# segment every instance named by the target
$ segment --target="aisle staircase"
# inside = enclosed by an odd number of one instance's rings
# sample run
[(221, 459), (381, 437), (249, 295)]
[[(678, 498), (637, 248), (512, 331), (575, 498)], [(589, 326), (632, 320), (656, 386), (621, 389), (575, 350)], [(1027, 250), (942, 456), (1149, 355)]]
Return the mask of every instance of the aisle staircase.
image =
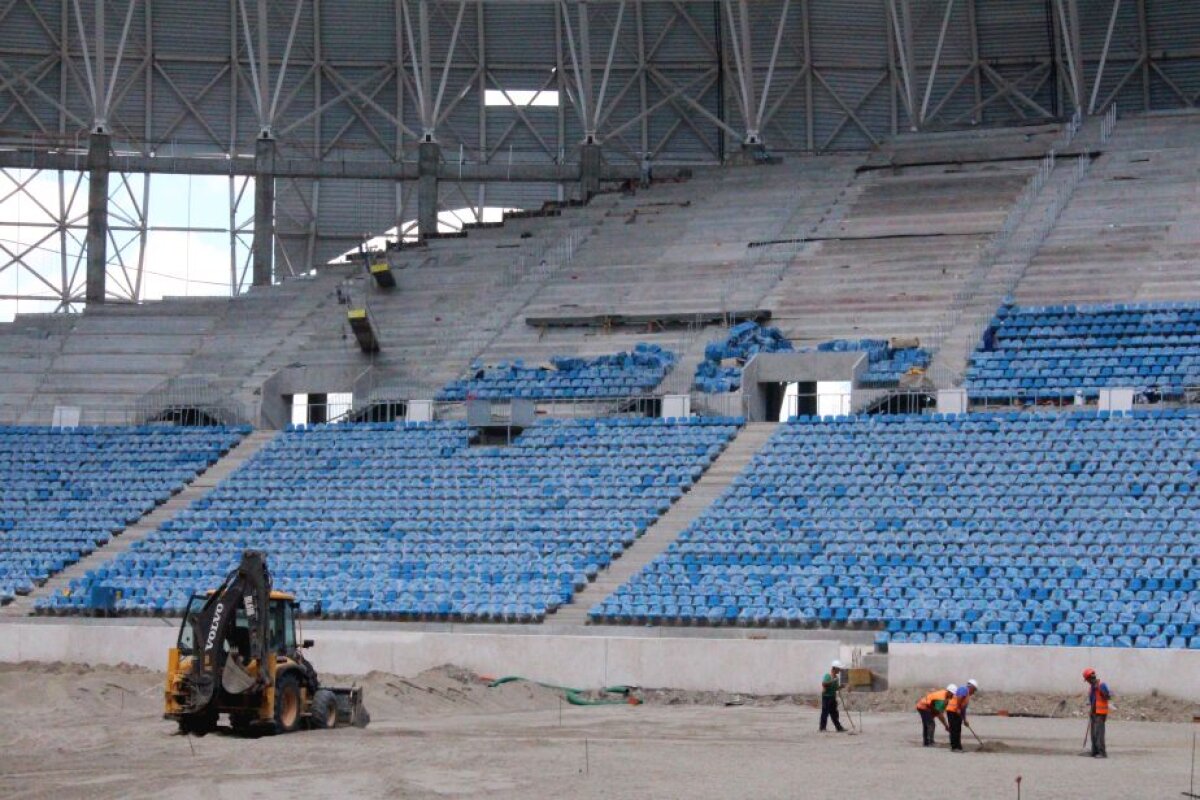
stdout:
[(617, 560), (593, 582), (575, 595), (572, 601), (546, 620), (549, 624), (586, 625), (588, 610), (609, 595), (664, 551), (686, 527), (726, 490), (775, 431), (778, 423), (748, 423), (712, 464), (696, 484), (661, 517)]
[(181, 491), (117, 535), (107, 544), (60, 572), (28, 595), (20, 596), (0, 610), (0, 617), (21, 617), (31, 614), (36, 600), (67, 589), (73, 579), (80, 578), (128, 549), (136, 542), (158, 529), (161, 524), (202, 497), (257, 453), (276, 436), (277, 432), (267, 430), (253, 432)]

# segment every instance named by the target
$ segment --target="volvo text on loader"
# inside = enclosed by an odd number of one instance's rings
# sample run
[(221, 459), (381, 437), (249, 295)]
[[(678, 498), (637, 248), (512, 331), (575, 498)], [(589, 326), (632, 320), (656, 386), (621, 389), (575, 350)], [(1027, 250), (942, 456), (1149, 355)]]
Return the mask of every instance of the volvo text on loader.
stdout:
[(191, 597), (175, 647), (169, 651), (164, 716), (177, 722), (181, 732), (203, 735), (215, 729), (219, 714), (226, 713), (235, 732), (291, 732), (303, 726), (328, 729), (346, 723), (363, 727), (370, 721), (359, 688), (322, 687), (317, 673), (301, 652), (313, 643), (297, 637), (297, 603), (292, 595), (272, 590), (270, 576), (263, 552), (246, 550), (237, 569), (232, 570), (218, 589)]

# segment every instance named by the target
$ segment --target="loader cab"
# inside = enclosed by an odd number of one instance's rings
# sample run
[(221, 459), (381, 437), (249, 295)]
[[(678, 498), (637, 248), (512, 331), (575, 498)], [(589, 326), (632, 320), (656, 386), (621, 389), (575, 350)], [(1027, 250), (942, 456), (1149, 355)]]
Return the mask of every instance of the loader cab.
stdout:
[[(298, 604), (293, 595), (283, 592), (271, 591), (268, 617), (270, 650), (278, 654), (294, 653), (301, 644), (297, 631)], [(193, 622), (213, 592), (192, 595), (187, 607), (178, 636), (177, 647), (182, 658), (193, 654)], [(225, 644), (226, 651), (233, 647), (243, 659), (249, 656), (249, 629), (245, 613), (240, 607), (236, 615), (234, 625)]]

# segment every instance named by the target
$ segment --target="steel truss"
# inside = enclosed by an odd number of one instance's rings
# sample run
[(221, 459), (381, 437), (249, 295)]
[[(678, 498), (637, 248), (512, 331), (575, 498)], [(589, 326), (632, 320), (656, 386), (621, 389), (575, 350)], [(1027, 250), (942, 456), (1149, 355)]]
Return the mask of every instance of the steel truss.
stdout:
[[(0, 168), (0, 192), (28, 193), (14, 169), (53, 171), (61, 188), (40, 246), (57, 248), (57, 270), (31, 266), (25, 249), (0, 240), (0, 268), (28, 271), (42, 296), (66, 311), (85, 298), (141, 299), (152, 173), (224, 174), (230, 180), (230, 281), (233, 288), (307, 270), (354, 245), (362, 236), (431, 220), (443, 209), (524, 206), (573, 194), (603, 176), (627, 175), (644, 156), (668, 164), (718, 164), (744, 146), (809, 153), (870, 148), (896, 133), (1101, 113), (1119, 99), (1122, 111), (1196, 105), (1200, 100), (1200, 18), (1173, 0), (813, 0), (341, 0), (0, 0)], [(557, 106), (487, 105), (488, 91), (557, 92)], [(79, 216), (83, 187), (107, 213)]]

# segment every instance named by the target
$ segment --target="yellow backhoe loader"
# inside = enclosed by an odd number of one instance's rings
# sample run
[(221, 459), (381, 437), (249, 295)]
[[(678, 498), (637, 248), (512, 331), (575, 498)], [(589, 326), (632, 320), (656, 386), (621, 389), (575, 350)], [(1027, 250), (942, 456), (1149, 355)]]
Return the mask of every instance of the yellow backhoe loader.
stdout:
[(272, 590), (264, 553), (248, 549), (218, 589), (192, 596), (174, 648), (169, 651), (165, 695), (164, 717), (177, 722), (180, 732), (201, 735), (215, 730), (219, 715), (226, 713), (235, 732), (292, 732), (302, 727), (331, 728), (341, 724), (365, 727), (369, 720), (360, 688), (322, 687), (316, 671), (301, 652), (313, 643), (297, 637), (297, 603), (292, 595)]

